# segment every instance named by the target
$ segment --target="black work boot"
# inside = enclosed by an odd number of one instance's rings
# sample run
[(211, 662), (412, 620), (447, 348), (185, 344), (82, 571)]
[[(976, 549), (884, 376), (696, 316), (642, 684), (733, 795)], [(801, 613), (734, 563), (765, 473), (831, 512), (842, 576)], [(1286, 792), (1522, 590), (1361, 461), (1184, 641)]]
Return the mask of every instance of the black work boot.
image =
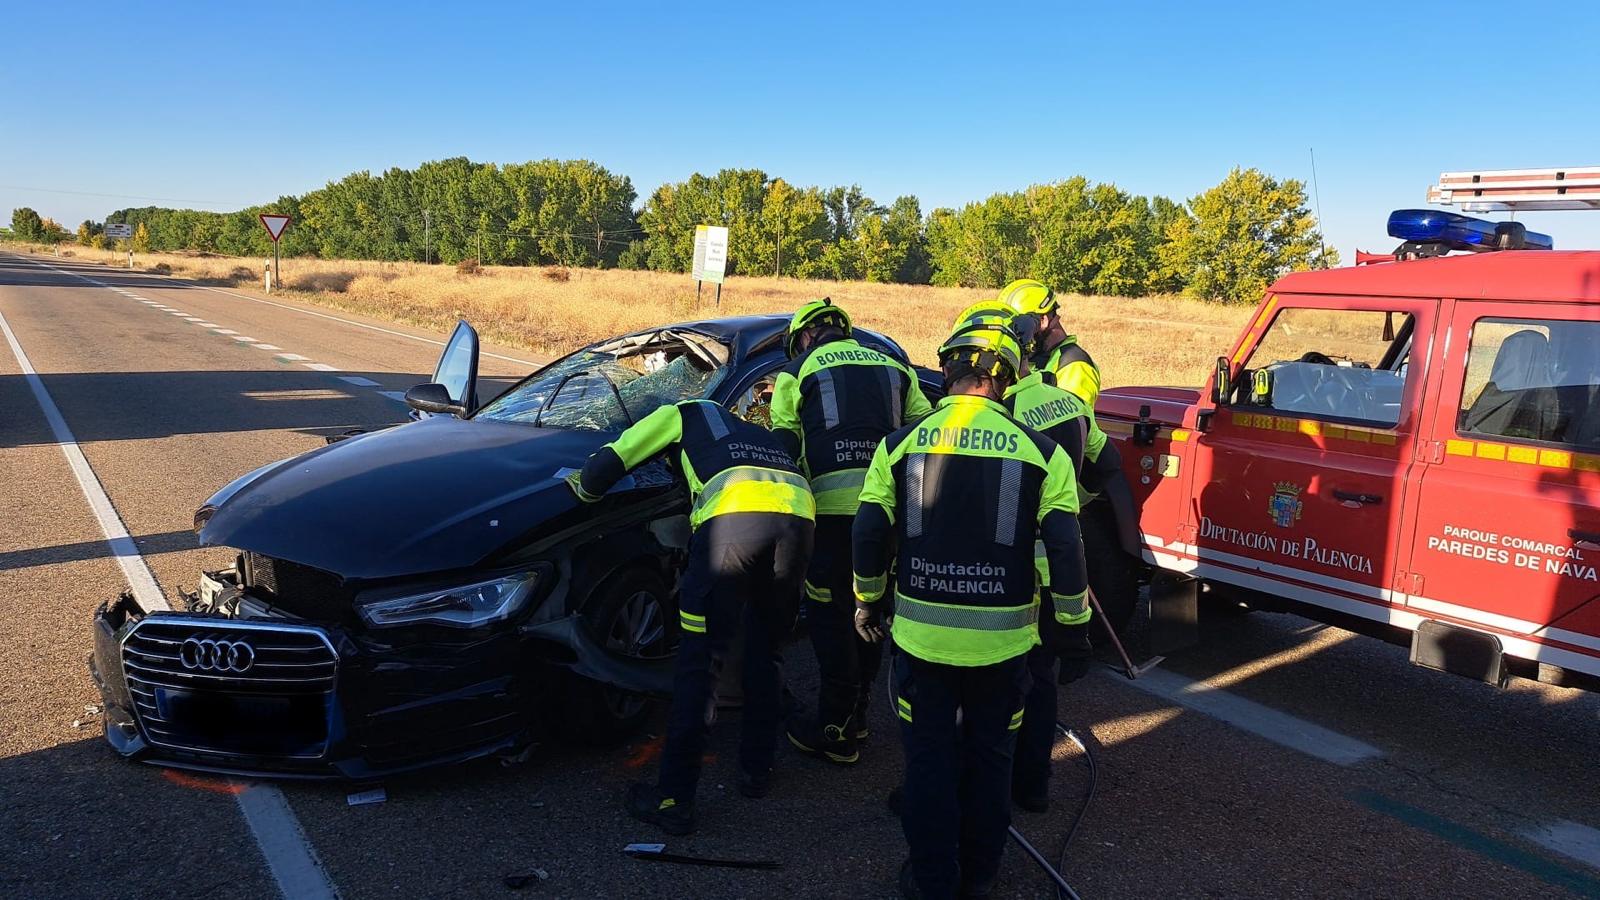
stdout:
[(758, 774), (751, 773), (741, 768), (738, 776), (737, 789), (742, 796), (752, 799), (760, 799), (766, 797), (770, 791), (772, 775), (770, 768)]
[(860, 759), (855, 738), (844, 733), (840, 727), (832, 725), (820, 726), (807, 722), (790, 721), (786, 726), (786, 734), (790, 742), (801, 752), (838, 765), (853, 765)]
[(626, 808), (629, 814), (636, 819), (657, 826), (669, 834), (678, 836), (687, 835), (695, 830), (695, 805), (692, 800), (681, 802), (664, 796), (656, 786), (646, 783), (635, 783), (627, 791)]
[(914, 871), (911, 859), (907, 858), (900, 868), (898, 881), (901, 894), (905, 900), (921, 900), (923, 895), (915, 880)]
[(1019, 808), (1030, 813), (1042, 814), (1048, 812), (1050, 805), (1048, 793), (1044, 791), (1036, 793), (1022, 791), (1014, 787), (1011, 795), (1013, 803)]
[(858, 742), (864, 742), (870, 735), (870, 729), (867, 718), (867, 701), (864, 696), (857, 703), (851, 718), (848, 728), (851, 737)]

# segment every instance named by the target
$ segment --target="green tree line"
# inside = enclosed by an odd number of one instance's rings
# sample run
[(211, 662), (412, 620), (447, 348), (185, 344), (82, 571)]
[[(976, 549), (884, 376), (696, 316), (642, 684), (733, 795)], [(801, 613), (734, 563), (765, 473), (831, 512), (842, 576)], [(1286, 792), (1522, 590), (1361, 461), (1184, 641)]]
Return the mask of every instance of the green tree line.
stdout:
[[(116, 210), (105, 221), (135, 224), (139, 243), (155, 250), (188, 250), (240, 255), (270, 254), (271, 242), (256, 218), (262, 213), (289, 214), (295, 221), (283, 237), (284, 254), (337, 258), (631, 268), (684, 272), (691, 268), (694, 226), (707, 223), (729, 227), (729, 273), (995, 288), (1017, 277), (1036, 277), (1067, 293), (1128, 296), (1180, 292), (1207, 299), (1250, 301), (1285, 271), (1337, 264), (1337, 254), (1323, 250), (1302, 181), (1274, 178), (1255, 169), (1234, 169), (1216, 186), (1185, 201), (1138, 195), (1078, 176), (927, 213), (913, 195), (882, 205), (855, 186), (797, 186), (758, 169), (728, 169), (660, 186), (640, 204), (631, 180), (586, 160), (546, 160), (500, 165), (453, 158), (381, 173), (358, 172), (316, 190), (231, 214), (150, 207)], [(103, 223), (86, 222), (78, 229), (80, 242), (99, 241)]]

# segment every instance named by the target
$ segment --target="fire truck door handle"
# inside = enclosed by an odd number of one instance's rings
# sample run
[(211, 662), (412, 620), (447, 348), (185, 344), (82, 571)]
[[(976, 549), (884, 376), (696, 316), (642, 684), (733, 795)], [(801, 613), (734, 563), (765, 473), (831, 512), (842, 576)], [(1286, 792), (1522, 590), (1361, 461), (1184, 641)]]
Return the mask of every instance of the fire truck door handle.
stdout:
[(1587, 531), (1575, 528), (1568, 529), (1569, 538), (1570, 537), (1579, 542), (1592, 545), (1600, 545), (1600, 532)]
[(1364, 505), (1379, 505), (1383, 499), (1381, 495), (1345, 491), (1335, 488), (1332, 492), (1334, 497), (1345, 504), (1357, 506)]

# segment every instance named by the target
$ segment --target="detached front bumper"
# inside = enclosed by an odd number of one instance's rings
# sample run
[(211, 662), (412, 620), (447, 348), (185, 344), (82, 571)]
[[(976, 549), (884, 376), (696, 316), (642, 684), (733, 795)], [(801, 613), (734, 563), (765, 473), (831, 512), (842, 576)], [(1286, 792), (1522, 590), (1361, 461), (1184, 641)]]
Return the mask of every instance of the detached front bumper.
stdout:
[(124, 757), (193, 770), (275, 777), (368, 779), (475, 758), (517, 747), (529, 739), (530, 712), (540, 688), (549, 689), (549, 669), (518, 650), (522, 640), (513, 633), (387, 645), (332, 627), (269, 619), (237, 619), (198, 613), (145, 613), (127, 593), (96, 611), (90, 671), (103, 696), (106, 739)]

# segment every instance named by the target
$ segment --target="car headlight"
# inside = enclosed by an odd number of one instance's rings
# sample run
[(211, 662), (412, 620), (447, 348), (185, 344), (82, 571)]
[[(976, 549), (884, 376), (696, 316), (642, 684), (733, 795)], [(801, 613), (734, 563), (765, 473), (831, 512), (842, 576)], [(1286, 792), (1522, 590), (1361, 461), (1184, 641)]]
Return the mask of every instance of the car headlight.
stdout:
[(474, 627), (506, 619), (522, 608), (538, 584), (539, 572), (526, 572), (497, 579), (442, 589), (396, 598), (367, 602), (358, 606), (359, 615), (372, 627), (379, 628), (405, 625), (434, 624), (458, 627)]

